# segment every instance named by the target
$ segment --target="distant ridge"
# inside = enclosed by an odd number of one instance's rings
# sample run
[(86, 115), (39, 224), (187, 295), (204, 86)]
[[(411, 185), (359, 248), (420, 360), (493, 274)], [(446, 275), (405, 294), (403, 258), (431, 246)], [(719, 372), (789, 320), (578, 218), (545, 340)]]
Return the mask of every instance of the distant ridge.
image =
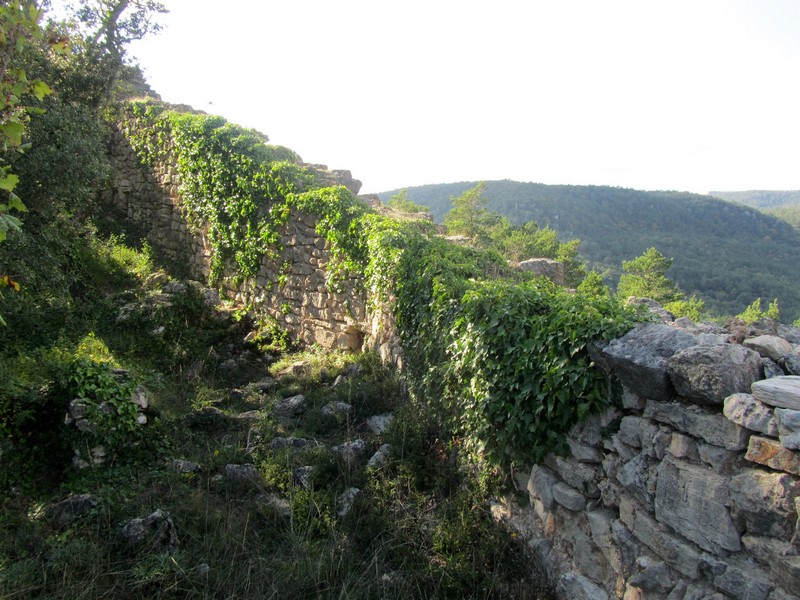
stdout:
[(751, 190), (749, 191), (715, 191), (709, 192), (709, 195), (725, 200), (742, 204), (756, 208), (776, 208), (786, 206), (793, 206), (800, 205), (800, 191), (760, 190)]
[[(785, 222), (752, 208), (707, 195), (670, 191), (644, 191), (604, 186), (551, 185), (500, 180), (486, 182), (487, 208), (506, 216), (514, 223), (534, 220), (559, 232), (562, 240), (581, 238), (581, 253), (592, 266), (607, 273), (607, 281), (615, 285), (619, 276), (621, 261), (635, 258), (652, 245), (674, 261), (669, 274), (687, 294), (696, 293), (706, 301), (708, 309), (720, 315), (737, 314), (759, 296), (766, 301), (779, 298), (783, 322), (800, 319), (800, 233)], [(458, 196), (478, 182), (460, 182), (407, 187), (409, 200), (430, 207), (438, 222), (450, 210), (450, 196)], [(385, 202), (400, 190), (391, 190), (378, 195)]]

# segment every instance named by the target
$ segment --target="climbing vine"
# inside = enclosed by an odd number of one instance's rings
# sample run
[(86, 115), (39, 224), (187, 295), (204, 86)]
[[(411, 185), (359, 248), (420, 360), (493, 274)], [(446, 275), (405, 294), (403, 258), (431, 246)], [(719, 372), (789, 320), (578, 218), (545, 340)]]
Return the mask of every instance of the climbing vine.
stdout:
[[(378, 215), (343, 186), (323, 187), (290, 150), (266, 145), (261, 134), (229, 124), (220, 117), (172, 112), (154, 103), (134, 103), (126, 133), (141, 161), (152, 166), (177, 163), (182, 195), (190, 222), (207, 227), (215, 252), (211, 278), (219, 278), (226, 263), (234, 260), (241, 278), (255, 275), (265, 253), (279, 263), (281, 230), (294, 210), (315, 215), (318, 234), (325, 239), (331, 258), (326, 268), (332, 290), (347, 278), (369, 293), (371, 307), (390, 304), (407, 358), (407, 374), (413, 398), (442, 418), (475, 454), (494, 464), (516, 459), (539, 461), (549, 452), (563, 448), (566, 432), (577, 422), (607, 405), (608, 388), (604, 373), (594, 367), (586, 349), (592, 341), (612, 339), (630, 328), (639, 316), (604, 293), (569, 292), (544, 279), (510, 269), (498, 253), (455, 245), (435, 235), (434, 225), (424, 221), (398, 221)], [(286, 274), (279, 268), (278, 283)]]

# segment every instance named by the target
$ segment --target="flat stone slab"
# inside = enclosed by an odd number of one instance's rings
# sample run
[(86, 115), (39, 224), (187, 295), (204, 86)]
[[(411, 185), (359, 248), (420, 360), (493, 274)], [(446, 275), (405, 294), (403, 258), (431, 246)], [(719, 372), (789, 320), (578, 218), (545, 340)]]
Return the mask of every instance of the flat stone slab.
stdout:
[(757, 381), (752, 384), (752, 393), (757, 400), (773, 407), (786, 408), (794, 410), (800, 410), (800, 376), (783, 376)]
[(565, 483), (559, 481), (553, 488), (553, 497), (557, 503), (571, 511), (582, 511), (586, 506), (586, 498), (577, 490)]
[(771, 407), (760, 402), (751, 394), (738, 393), (732, 395), (725, 399), (723, 413), (733, 423), (750, 430), (759, 432), (775, 438), (778, 434), (777, 422)]
[(769, 335), (763, 335), (745, 339), (741, 345), (756, 351), (762, 356), (769, 358), (776, 361), (783, 356), (792, 352), (793, 348), (792, 344), (780, 337)]
[(783, 447), (778, 441), (753, 435), (755, 436), (751, 436), (745, 459), (774, 469), (783, 471), (797, 475), (800, 475), (800, 452), (789, 450)]
[(729, 450), (743, 450), (747, 445), (748, 431), (729, 420), (723, 415), (707, 411), (699, 407), (678, 403), (663, 403), (650, 400), (648, 402), (643, 416), (669, 425), (682, 432), (699, 438), (710, 444), (723, 447)]

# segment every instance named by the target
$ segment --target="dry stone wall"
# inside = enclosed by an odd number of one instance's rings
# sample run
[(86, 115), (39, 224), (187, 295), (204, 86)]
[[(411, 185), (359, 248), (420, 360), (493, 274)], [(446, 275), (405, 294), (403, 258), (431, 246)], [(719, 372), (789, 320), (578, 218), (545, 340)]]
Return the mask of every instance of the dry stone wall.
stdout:
[(687, 600), (712, 599), (781, 600), (800, 597), (800, 372), (796, 370), (800, 356), (800, 329), (782, 328), (781, 337), (769, 331), (726, 331), (713, 326), (697, 326), (684, 319), (676, 323), (642, 325), (594, 353), (595, 362), (618, 378), (623, 387), (619, 406), (584, 422), (571, 432), (568, 457), (552, 455), (516, 480), (520, 490), (528, 494), (531, 506), (525, 510), (510, 502), (501, 511), (544, 559), (564, 598), (606, 599), (610, 598)]
[[(228, 268), (223, 279), (223, 290), (229, 298), (252, 308), (255, 317), (269, 315), (285, 327), (296, 339), (328, 349), (360, 350), (367, 341), (371, 347), (397, 347), (391, 341), (392, 335), (380, 326), (381, 318), (367, 315), (367, 301), (356, 280), (343, 281), (332, 287), (327, 281), (330, 246), (316, 231), (317, 219), (315, 215), (294, 213), (280, 233), (282, 251), (276, 259), (265, 256), (256, 276), (236, 284), (233, 270)], [(114, 178), (111, 193), (107, 199), (116, 211), (141, 229), (152, 246), (166, 258), (184, 269), (190, 277), (205, 281), (209, 276), (213, 251), (204, 228), (190, 226), (179, 191), (179, 176), (174, 156), (151, 168), (142, 166), (124, 135), (118, 131), (113, 136), (112, 151)], [(313, 165), (321, 180), (333, 184), (342, 184), (357, 192), (360, 185), (347, 171), (326, 171), (323, 166)]]

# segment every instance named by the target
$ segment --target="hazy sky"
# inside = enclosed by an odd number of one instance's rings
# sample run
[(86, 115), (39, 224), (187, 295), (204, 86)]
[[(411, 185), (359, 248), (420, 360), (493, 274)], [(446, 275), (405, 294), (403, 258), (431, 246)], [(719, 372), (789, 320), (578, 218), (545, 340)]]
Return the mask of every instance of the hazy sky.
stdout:
[(504, 178), (547, 183), (614, 185), (633, 188), (691, 190), (800, 189), (800, 0), (482, 0), (405, 0), (401, 2), (374, 0), (165, 0), (171, 14), (163, 16), (164, 32), (131, 47), (152, 86), (166, 101), (189, 104), (268, 134), (272, 142), (292, 148), (307, 161), (353, 171), (367, 193), (427, 183)]

